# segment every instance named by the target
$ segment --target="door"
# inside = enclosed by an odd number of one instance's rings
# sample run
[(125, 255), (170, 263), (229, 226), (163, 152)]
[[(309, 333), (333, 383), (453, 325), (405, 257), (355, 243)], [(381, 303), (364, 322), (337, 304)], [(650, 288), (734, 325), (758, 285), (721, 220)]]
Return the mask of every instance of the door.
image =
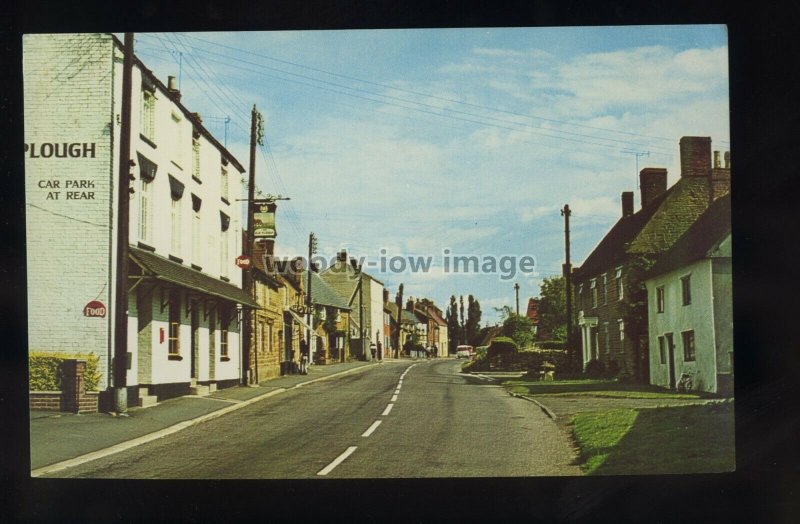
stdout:
[(598, 329), (595, 325), (590, 328), (590, 345), (591, 343), (590, 351), (590, 355), (592, 360), (597, 360), (599, 357), (599, 336)]
[(215, 350), (216, 346), (215, 342), (216, 328), (216, 309), (211, 309), (208, 316), (209, 349), (209, 380), (213, 381), (215, 378), (215, 365), (216, 359)]
[(190, 374), (191, 378), (196, 379), (198, 378), (198, 345), (199, 347), (198, 338), (199, 319), (198, 304), (196, 300), (191, 300), (191, 324), (190, 353)]
[(669, 381), (669, 385), (670, 389), (675, 389), (676, 385), (675, 367), (674, 356), (674, 348), (673, 333), (668, 333), (664, 335), (666, 340), (668, 351), (668, 361)]

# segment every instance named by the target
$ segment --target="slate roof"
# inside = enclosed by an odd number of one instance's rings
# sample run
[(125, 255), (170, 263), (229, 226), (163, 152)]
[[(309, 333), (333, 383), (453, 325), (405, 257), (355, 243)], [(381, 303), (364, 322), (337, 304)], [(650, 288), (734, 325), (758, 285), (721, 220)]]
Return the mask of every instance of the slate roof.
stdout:
[(398, 308), (396, 303), (389, 302), (384, 305), (384, 311), (388, 312), (393, 320), (397, 319)]
[(129, 250), (130, 257), (142, 270), (145, 275), (152, 276), (158, 280), (195, 290), (212, 296), (254, 308), (261, 308), (243, 289), (231, 284), (215, 278), (146, 250), (130, 245)]
[(416, 315), (406, 309), (403, 309), (402, 312), (401, 317), (401, 321), (408, 322), (416, 324), (416, 323), (420, 323), (420, 321)]
[(315, 304), (329, 306), (344, 310), (350, 310), (347, 299), (344, 298), (330, 286), (316, 273), (312, 273), (312, 283), (311, 287), (312, 301)]
[(711, 251), (731, 233), (731, 202), (730, 193), (714, 201), (709, 207), (686, 231), (675, 243), (672, 248), (657, 261), (647, 274), (645, 278), (651, 278), (684, 266), (708, 256)]
[(620, 218), (612, 228), (604, 237), (576, 271), (576, 279), (585, 279), (604, 272), (625, 262), (631, 254), (661, 254), (667, 251), (686, 230), (703, 212), (706, 208), (709, 196), (708, 178), (683, 175), (676, 183), (645, 207), (632, 215)]
[(435, 308), (430, 308), (427, 312), (430, 317), (435, 321), (435, 323), (441, 326), (446, 326), (447, 324), (446, 322)]

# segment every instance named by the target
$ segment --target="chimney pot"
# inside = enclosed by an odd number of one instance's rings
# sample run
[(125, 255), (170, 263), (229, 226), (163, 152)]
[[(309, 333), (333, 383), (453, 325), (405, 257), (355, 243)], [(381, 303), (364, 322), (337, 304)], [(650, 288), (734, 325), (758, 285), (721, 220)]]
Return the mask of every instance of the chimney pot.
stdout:
[(337, 260), (341, 262), (346, 262), (347, 260), (347, 251), (345, 250), (343, 250), (338, 253), (338, 255)]
[(621, 198), (622, 204), (622, 217), (633, 215), (634, 204), (633, 202), (634, 194), (632, 191), (622, 192)]
[(353, 268), (353, 269), (357, 271), (359, 269), (357, 260), (355, 258), (351, 257), (350, 259), (350, 263)]
[(664, 168), (645, 168), (640, 171), (640, 189), (641, 205), (643, 209), (667, 190), (667, 170)]
[(176, 87), (175, 80), (176, 80), (174, 76), (168, 76), (168, 89), (170, 90), (174, 90), (178, 89)]
[(713, 167), (718, 168), (721, 166), (720, 161), (720, 151), (714, 151), (714, 160)]

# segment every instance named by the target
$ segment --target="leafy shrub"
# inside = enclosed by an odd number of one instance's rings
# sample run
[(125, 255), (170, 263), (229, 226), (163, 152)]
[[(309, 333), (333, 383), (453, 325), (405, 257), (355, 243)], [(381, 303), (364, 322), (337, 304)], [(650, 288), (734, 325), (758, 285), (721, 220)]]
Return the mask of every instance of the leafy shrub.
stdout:
[(478, 360), (482, 360), (486, 358), (488, 349), (488, 346), (478, 346), (475, 350), (475, 359)]
[(598, 360), (591, 360), (586, 364), (585, 373), (586, 377), (598, 379), (605, 375), (605, 366), (603, 362)]
[(618, 364), (615, 360), (611, 360), (606, 368), (605, 377), (608, 378), (613, 379), (617, 378), (620, 373), (620, 369)]
[(62, 387), (62, 365), (65, 360), (74, 359), (82, 359), (87, 361), (86, 371), (84, 376), (86, 391), (96, 391), (101, 377), (99, 369), (99, 357), (94, 354), (76, 354), (49, 352), (30, 352), (29, 357), (29, 390), (34, 391), (59, 391)]
[(509, 337), (496, 337), (489, 346), (487, 352), (487, 357), (491, 359), (498, 358), (505, 360), (514, 355), (518, 350), (518, 346), (516, 342)]

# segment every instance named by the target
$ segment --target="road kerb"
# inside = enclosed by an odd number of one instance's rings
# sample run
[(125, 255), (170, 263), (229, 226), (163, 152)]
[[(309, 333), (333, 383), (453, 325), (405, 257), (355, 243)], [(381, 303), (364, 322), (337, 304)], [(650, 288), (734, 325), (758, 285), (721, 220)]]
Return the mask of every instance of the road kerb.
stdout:
[(556, 414), (549, 408), (543, 404), (531, 397), (524, 395), (514, 393), (510, 393), (512, 397), (521, 398), (531, 402), (535, 404), (550, 418), (551, 418), (554, 422), (557, 418)]
[(36, 477), (60, 471), (115, 454), (173, 434), (192, 426), (224, 415), (231, 412), (238, 410), (262, 400), (311, 383), (329, 379), (372, 367), (377, 364), (368, 364), (301, 383), (288, 388), (279, 388), (266, 393), (214, 411), (196, 418), (180, 422), (166, 428), (120, 443), (46, 466), (41, 467), (31, 471), (31, 476)]

